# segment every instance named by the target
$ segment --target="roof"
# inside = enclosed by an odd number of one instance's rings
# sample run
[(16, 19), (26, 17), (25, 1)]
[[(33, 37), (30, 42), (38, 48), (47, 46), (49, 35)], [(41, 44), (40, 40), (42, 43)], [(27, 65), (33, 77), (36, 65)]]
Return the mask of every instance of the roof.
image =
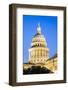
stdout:
[(57, 53), (52, 57), (47, 60), (47, 61), (53, 59), (57, 57)]

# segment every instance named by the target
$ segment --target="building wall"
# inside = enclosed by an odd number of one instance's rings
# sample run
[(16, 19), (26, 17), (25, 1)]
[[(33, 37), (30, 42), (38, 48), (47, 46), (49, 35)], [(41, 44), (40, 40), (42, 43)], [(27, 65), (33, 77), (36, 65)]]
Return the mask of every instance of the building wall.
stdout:
[(55, 71), (57, 70), (57, 57), (56, 57), (52, 59), (51, 59), (46, 62), (45, 67), (46, 67), (50, 70), (54, 72)]

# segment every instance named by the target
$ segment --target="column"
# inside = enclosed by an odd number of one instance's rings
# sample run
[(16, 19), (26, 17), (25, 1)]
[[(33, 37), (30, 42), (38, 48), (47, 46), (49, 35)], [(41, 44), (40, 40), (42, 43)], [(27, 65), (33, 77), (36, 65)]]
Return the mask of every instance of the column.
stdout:
[(39, 51), (39, 59), (40, 57), (40, 49)]
[(35, 50), (35, 54), (36, 52), (35, 57), (36, 62), (37, 60), (37, 50)]
[(43, 63), (44, 54), (44, 50), (42, 50), (42, 61)]
[(42, 58), (42, 48), (40, 51), (40, 55)]
[(31, 50), (29, 53), (29, 60), (31, 63)]
[(35, 51), (34, 49), (34, 53), (33, 56), (35, 60)]
[(46, 50), (46, 57), (48, 57), (48, 52)]
[(30, 51), (29, 53), (29, 61), (30, 59)]
[(37, 52), (37, 56), (39, 59), (39, 48)]
[(36, 58), (36, 49), (35, 51), (35, 60)]
[(42, 48), (41, 50), (41, 58), (42, 56)]
[(42, 51), (42, 58), (43, 56), (43, 49)]

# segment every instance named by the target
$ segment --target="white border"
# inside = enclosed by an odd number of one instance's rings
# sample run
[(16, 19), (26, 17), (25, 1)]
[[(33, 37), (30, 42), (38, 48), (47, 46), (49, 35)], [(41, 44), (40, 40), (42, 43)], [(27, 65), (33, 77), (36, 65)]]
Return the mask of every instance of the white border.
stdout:
[[(49, 10), (45, 9), (47, 10), (34, 9), (22, 8), (18, 8), (17, 11), (17, 26), (16, 24), (17, 28), (17, 65), (16, 69), (17, 67), (16, 74), (17, 72), (16, 77), (17, 82), (28, 82), (43, 81), (58, 80), (63, 80), (63, 62), (64, 64), (63, 59), (63, 27), (64, 29), (63, 24), (63, 11), (61, 10), (62, 11), (56, 10)], [(23, 65), (22, 67), (23, 59), (23, 25), (22, 27), (23, 23), (22, 19), (23, 21), (22, 16), (23, 15), (25, 14), (26, 15), (40, 15), (44, 16), (42, 15), (47, 16), (45, 15), (50, 16), (57, 16), (58, 18), (58, 35), (57, 33), (58, 37), (57, 35), (58, 39), (58, 46), (57, 44), (58, 48), (58, 68), (57, 72), (56, 72), (53, 74), (46, 74), (32, 75), (25, 75), (21, 74), (23, 73)]]

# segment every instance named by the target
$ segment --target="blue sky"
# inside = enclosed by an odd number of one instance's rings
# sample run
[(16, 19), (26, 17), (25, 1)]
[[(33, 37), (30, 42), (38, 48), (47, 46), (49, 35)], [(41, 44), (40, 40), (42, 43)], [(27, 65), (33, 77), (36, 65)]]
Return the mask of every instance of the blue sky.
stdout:
[(57, 51), (57, 16), (44, 16), (30, 15), (24, 15), (22, 16), (23, 20), (23, 24), (24, 22), (23, 27), (24, 37), (23, 35), (24, 38), (24, 42), (23, 40), (24, 44), (24, 48), (23, 46), (24, 51), (23, 49), (24, 55), (23, 53), (24, 57), (23, 56), (24, 63), (27, 63), (28, 61), (29, 54), (28, 50), (31, 46), (32, 39), (33, 37), (37, 32), (37, 27), (38, 23), (40, 23), (41, 29), (41, 31), (45, 38), (47, 43), (48, 48), (50, 49), (49, 53), (49, 57), (52, 57)]

